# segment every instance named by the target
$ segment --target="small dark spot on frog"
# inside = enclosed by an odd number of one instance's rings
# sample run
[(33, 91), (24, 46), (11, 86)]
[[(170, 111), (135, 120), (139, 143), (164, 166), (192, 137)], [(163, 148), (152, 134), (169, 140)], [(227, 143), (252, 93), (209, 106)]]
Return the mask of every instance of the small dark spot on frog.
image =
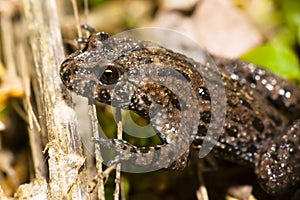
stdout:
[(234, 103), (231, 99), (227, 99), (227, 105), (232, 108), (236, 108), (237, 107), (236, 103)]
[(273, 150), (270, 150), (270, 152), (268, 152), (270, 158), (272, 158), (274, 160), (278, 160), (277, 155), (278, 148), (276, 144), (276, 148), (273, 152)]
[[(172, 93), (171, 96), (172, 94), (171, 102), (173, 106), (179, 110), (183, 110), (187, 109), (186, 103), (185, 105), (183, 101), (181, 101), (179, 101), (177, 97)], [(180, 106), (180, 102), (183, 104), (181, 105)]]
[(248, 152), (253, 154), (257, 152), (257, 147), (255, 145), (251, 145), (247, 150), (247, 152)]
[(278, 118), (271, 114), (268, 115), (270, 119), (274, 122), (276, 122), (274, 123), (278, 126), (281, 126), (282, 125), (282, 121)]
[(194, 139), (192, 142), (193, 145), (197, 146), (197, 147), (202, 145), (203, 141), (203, 139), (199, 139), (201, 138), (197, 139)]
[[(149, 101), (146, 95), (142, 95), (141, 98), (145, 104), (146, 105), (150, 106), (151, 105), (151, 101)], [(132, 98), (132, 102), (134, 99), (135, 98)]]
[(199, 125), (198, 128), (198, 134), (205, 136), (205, 135), (207, 132), (207, 128), (203, 125)]
[(264, 128), (264, 126), (262, 122), (259, 118), (255, 117), (252, 123), (253, 126), (257, 131), (262, 132), (263, 132)]
[(111, 97), (109, 92), (107, 91), (103, 92), (102, 91), (101, 95), (98, 96), (97, 100), (101, 102), (107, 102), (109, 105), (111, 102)]
[(131, 148), (130, 151), (132, 153), (137, 153), (137, 152), (136, 148)]
[(177, 70), (179, 74), (180, 72), (186, 80), (190, 82), (191, 81), (190, 76), (189, 74), (184, 71), (181, 71)]
[(208, 89), (204, 87), (199, 87), (198, 90), (198, 92), (202, 99), (206, 100), (211, 101), (211, 100)]
[(205, 123), (210, 123), (211, 119), (211, 112), (209, 111), (203, 111), (205, 112), (201, 112), (200, 115), (200, 119)]
[(244, 99), (241, 99), (240, 101), (242, 105), (246, 107), (251, 110), (253, 110), (252, 106), (249, 104), (249, 102)]
[(289, 147), (289, 151), (288, 151), (291, 155), (295, 154), (296, 150), (295, 151), (295, 146), (291, 147)]
[(232, 87), (232, 91), (239, 93), (242, 92), (243, 93), (245, 89), (245, 86), (239, 83), (240, 82), (235, 82), (235, 85), (233, 89)]
[(229, 126), (231, 127), (227, 127), (226, 130), (229, 135), (229, 136), (236, 137), (237, 137), (238, 129), (238, 127), (236, 126)]
[(149, 152), (149, 148), (148, 147), (144, 147), (139, 149), (141, 153), (148, 153)]
[(246, 77), (246, 80), (250, 83), (256, 83), (256, 81), (254, 77), (254, 75), (250, 74)]

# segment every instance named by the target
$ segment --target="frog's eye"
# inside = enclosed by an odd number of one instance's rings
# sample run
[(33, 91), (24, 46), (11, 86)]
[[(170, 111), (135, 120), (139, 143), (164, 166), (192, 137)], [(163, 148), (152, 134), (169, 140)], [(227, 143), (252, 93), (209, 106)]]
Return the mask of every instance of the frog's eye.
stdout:
[(114, 84), (117, 83), (118, 80), (120, 76), (120, 71), (117, 67), (110, 65), (108, 66), (107, 66), (105, 70), (103, 72), (100, 78), (101, 83), (108, 85)]

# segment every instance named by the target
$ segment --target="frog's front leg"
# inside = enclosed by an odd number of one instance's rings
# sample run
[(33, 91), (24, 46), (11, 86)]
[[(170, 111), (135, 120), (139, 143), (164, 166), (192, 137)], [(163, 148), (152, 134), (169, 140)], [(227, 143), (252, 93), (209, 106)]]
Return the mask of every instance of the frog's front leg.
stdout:
[(285, 193), (285, 192), (289, 191), (299, 183), (300, 179), (300, 119), (294, 122), (290, 127), (288, 127), (285, 134), (277, 137), (276, 139), (270, 141), (267, 145), (262, 148), (256, 156), (254, 161), (255, 165), (255, 173), (257, 174), (260, 184), (268, 193), (275, 194)]
[[(197, 112), (191, 112), (192, 107), (184, 101), (181, 94), (175, 95), (171, 90), (164, 86), (153, 83), (142, 85), (136, 88), (135, 92), (131, 95), (131, 100), (129, 104), (124, 99), (122, 92), (118, 93), (118, 87), (111, 105), (132, 110), (139, 114), (144, 118), (148, 119), (150, 124), (161, 139), (162, 144), (148, 147), (138, 147), (131, 144), (124, 140), (97, 138), (93, 138), (93, 141), (115, 151), (115, 156), (109, 158), (108, 166), (118, 163), (122, 163), (122, 166), (128, 165), (129, 166), (152, 170), (164, 168), (173, 169), (180, 169), (186, 166), (189, 149), (193, 137), (197, 132), (198, 122), (194, 120), (200, 114)], [(132, 88), (132, 82), (120, 82), (120, 86), (123, 90), (129, 87)], [(181, 100), (176, 99), (181, 97)]]

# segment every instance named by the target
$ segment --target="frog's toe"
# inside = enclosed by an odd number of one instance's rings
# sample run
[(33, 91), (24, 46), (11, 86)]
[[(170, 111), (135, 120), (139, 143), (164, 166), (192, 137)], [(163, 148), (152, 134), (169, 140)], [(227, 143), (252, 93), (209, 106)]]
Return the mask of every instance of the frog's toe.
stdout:
[(280, 136), (270, 142), (264, 147), (258, 153), (255, 158), (255, 172), (261, 185), (268, 193), (273, 194), (277, 194), (284, 193), (291, 190), (291, 188), (295, 187), (300, 181), (300, 120), (296, 120), (286, 131), (286, 134)]

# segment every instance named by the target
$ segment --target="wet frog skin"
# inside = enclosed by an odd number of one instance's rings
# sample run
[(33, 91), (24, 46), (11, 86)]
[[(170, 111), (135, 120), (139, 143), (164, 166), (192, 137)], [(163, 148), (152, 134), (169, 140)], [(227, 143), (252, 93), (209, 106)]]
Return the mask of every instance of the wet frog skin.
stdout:
[[(163, 144), (151, 147), (137, 147), (123, 140), (95, 138), (93, 140), (110, 148), (115, 148), (119, 155), (110, 162), (110, 164), (126, 161), (142, 166), (161, 167), (173, 169), (180, 169), (186, 165), (190, 142), (199, 149), (205, 139), (211, 120), (220, 117), (225, 117), (221, 134), (212, 150), (215, 155), (233, 162), (253, 166), (261, 186), (270, 194), (282, 194), (294, 187), (298, 187), (300, 180), (300, 120), (296, 120), (300, 117), (300, 89), (296, 86), (269, 72), (252, 64), (236, 60), (230, 60), (219, 58), (214, 58), (219, 72), (212, 71), (209, 65), (202, 65), (183, 55), (145, 41), (129, 38), (111, 38), (105, 33), (92, 33), (86, 42), (86, 46), (68, 57), (61, 65), (60, 74), (63, 84), (69, 89), (82, 96), (118, 107), (132, 110), (150, 121), (151, 125), (161, 139)], [(226, 98), (221, 96), (217, 97), (218, 102), (226, 99), (226, 116), (217, 116), (211, 112), (212, 106), (211, 94), (207, 88), (207, 80), (214, 82), (216, 87), (222, 83), (225, 87)], [(180, 103), (182, 97), (190, 95), (182, 83), (182, 76), (196, 95), (197, 107), (191, 104)], [(182, 86), (182, 96), (173, 93), (171, 89), (159, 83), (160, 80)], [(178, 125), (191, 112), (184, 112), (189, 109), (197, 110), (196, 114), (192, 112), (189, 120), (184, 121), (184, 126)], [(199, 67), (205, 71), (206, 82), (195, 68)], [(148, 77), (154, 72), (158, 77), (156, 82)], [(170, 155), (174, 155), (178, 159), (170, 164)], [(167, 70), (170, 69), (175, 70), (179, 75), (177, 76)], [(221, 82), (214, 79), (217, 72), (219, 74)], [(167, 80), (168, 76), (173, 76), (171, 80)], [(177, 149), (186, 149), (179, 153)], [(125, 77), (126, 82), (119, 80)], [(169, 68), (158, 67), (163, 65)]]

